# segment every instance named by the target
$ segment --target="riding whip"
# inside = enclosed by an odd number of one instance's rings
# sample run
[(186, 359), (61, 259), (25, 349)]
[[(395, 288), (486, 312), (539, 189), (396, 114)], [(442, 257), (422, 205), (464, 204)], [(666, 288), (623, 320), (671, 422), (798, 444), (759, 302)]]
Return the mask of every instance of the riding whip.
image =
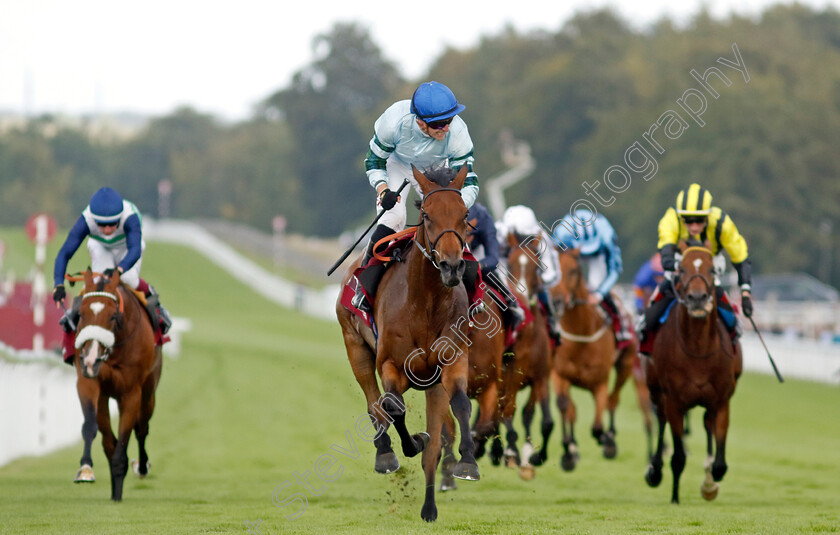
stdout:
[[(332, 274), (352, 252), (355, 248), (379, 220), (386, 211), (387, 210), (382, 210), (376, 217), (366, 230), (360, 236), (356, 241), (338, 260), (330, 269), (327, 273), (328, 276)], [(399, 196), (400, 192), (410, 183), (406, 178), (402, 184), (396, 192)]]
[(774, 362), (760, 332), (757, 327), (752, 317), (748, 317), (764, 348), (766, 352), (776, 376), (781, 384), (783, 379)]

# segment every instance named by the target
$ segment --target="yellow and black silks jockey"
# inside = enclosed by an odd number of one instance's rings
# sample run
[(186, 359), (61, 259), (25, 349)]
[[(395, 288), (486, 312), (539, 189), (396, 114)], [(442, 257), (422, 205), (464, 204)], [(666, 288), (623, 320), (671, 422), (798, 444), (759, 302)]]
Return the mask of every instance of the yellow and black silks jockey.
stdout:
[[(716, 257), (725, 250), (737, 273), (743, 313), (748, 317), (752, 316), (751, 285), (751, 262), (749, 258), (747, 245), (730, 216), (717, 206), (712, 206), (712, 194), (696, 182), (678, 194), (675, 206), (668, 209), (660, 221), (658, 228), (659, 241), (657, 246), (660, 252), (665, 277), (654, 292), (646, 309), (640, 330), (641, 340), (640, 351), (649, 355), (652, 349), (653, 339), (665, 312), (669, 310), (675, 298), (673, 287), (674, 272), (677, 266), (678, 241), (683, 240), (695, 240), (701, 243), (708, 242), (712, 252)], [(716, 303), (722, 319), (733, 338), (737, 336), (739, 327), (731, 303), (716, 278), (715, 285)]]

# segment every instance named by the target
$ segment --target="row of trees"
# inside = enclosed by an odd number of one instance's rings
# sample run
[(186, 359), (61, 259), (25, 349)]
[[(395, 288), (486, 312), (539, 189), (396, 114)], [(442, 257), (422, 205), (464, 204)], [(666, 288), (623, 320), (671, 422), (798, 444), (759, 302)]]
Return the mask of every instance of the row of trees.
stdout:
[[(538, 166), (532, 176), (508, 192), (508, 202), (529, 204), (547, 224), (561, 217), (578, 198), (593, 201), (618, 229), (629, 277), (656, 246), (656, 222), (681, 189), (694, 180), (706, 186), (747, 237), (758, 272), (805, 271), (840, 284), (840, 250), (834, 229), (840, 233), (840, 163), (834, 153), (840, 128), (840, 14), (796, 5), (771, 7), (755, 20), (736, 16), (717, 21), (702, 11), (683, 29), (665, 19), (644, 31), (636, 31), (609, 10), (577, 15), (555, 32), (519, 33), (511, 29), (486, 37), (472, 49), (445, 51), (424, 78), (446, 82), (468, 107), (463, 114), (475, 142), (478, 176), (485, 179), (505, 169), (499, 152), (499, 134), (506, 130), (529, 143)], [(166, 177), (173, 182), (172, 213), (178, 217), (220, 217), (268, 228), (273, 214), (285, 214), (293, 231), (330, 236), (367, 221), (373, 214), (362, 162), (375, 118), (394, 100), (409, 97), (418, 80), (406, 81), (361, 26), (348, 22), (315, 39), (316, 60), (296, 74), (289, 85), (266, 97), (250, 120), (229, 126), (194, 110), (182, 109), (152, 121), (141, 134), (125, 142), (100, 143), (77, 128), (47, 134), (49, 118), (0, 134), (0, 224), (19, 224), (32, 211), (46, 209), (68, 225), (98, 186), (112, 184), (148, 212), (155, 213), (158, 181)], [(585, 191), (598, 180), (603, 198), (615, 197), (613, 203), (599, 203)], [(701, 111), (703, 102), (691, 90), (703, 95), (705, 109), (694, 118), (677, 102)], [(729, 83), (706, 71), (715, 66)], [(690, 71), (707, 78), (707, 88)]]

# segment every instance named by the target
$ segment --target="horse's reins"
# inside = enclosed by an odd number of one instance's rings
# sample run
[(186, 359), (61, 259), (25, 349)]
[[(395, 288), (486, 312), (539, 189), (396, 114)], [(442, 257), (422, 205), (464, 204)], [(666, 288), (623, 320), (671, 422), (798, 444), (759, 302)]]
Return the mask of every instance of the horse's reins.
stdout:
[[(104, 291), (95, 291), (87, 292), (83, 291), (79, 294), (83, 300), (90, 297), (104, 297), (115, 301), (118, 305), (118, 309), (119, 313), (124, 314), (124, 299), (118, 288), (115, 293), (112, 293)], [(123, 345), (129, 341), (136, 333), (136, 329), (122, 339), (119, 343), (115, 342), (102, 360), (107, 360), (112, 349)], [(65, 279), (73, 283), (85, 280), (83, 276), (77, 276), (65, 275)], [(92, 272), (92, 276), (102, 276), (102, 273)]]

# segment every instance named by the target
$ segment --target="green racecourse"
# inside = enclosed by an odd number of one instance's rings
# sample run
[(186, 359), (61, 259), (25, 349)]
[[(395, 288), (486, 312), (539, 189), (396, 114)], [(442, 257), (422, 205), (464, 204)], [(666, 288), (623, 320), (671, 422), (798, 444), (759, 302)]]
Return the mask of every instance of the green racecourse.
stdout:
[[(535, 481), (523, 482), (515, 472), (480, 461), (481, 482), (458, 481), (458, 490), (438, 495), (439, 521), (429, 526), (419, 519), (424, 490), (419, 458), (401, 460), (402, 470), (387, 476), (373, 473), (373, 446), (357, 436), (353, 422), (365, 412), (363, 395), (349, 369), (337, 323), (310, 319), (271, 304), (189, 249), (150, 242), (144, 257), (143, 275), (157, 286), (173, 315), (191, 318), (194, 328), (184, 336), (181, 358), (166, 360), (147, 446), (153, 468), (144, 481), (128, 474), (122, 503), (111, 503), (108, 466), (98, 437), (94, 445), (96, 484), (72, 484), (82, 443), (41, 458), (23, 458), (0, 468), (0, 534), (138, 534), (249, 533), (246, 522), (255, 527), (250, 533), (462, 533), (491, 534), (524, 533), (840, 533), (840, 391), (834, 386), (790, 380), (780, 385), (773, 377), (746, 373), (734, 396), (727, 453), (729, 468), (716, 501), (706, 503), (699, 494), (705, 445), (699, 411), (693, 411), (688, 463), (682, 479), (680, 506), (670, 504), (671, 477), (668, 462), (661, 487), (650, 490), (642, 479), (645, 468), (643, 426), (631, 386), (625, 389), (618, 419), (618, 459), (604, 460), (588, 433), (592, 411), (591, 396), (579, 390), (572, 391), (580, 409), (578, 430), (582, 459), (574, 473), (564, 473), (558, 468), (559, 426), (551, 439), (548, 465), (539, 469)], [(285, 518), (297, 511), (298, 501), (282, 509), (271, 503), (273, 490), (288, 480), (294, 485), (278, 491), (278, 501), (300, 491), (308, 497), (308, 509), (293, 522)], [(342, 472), (336, 480), (323, 484), (315, 474), (315, 462), (328, 452), (338, 459)], [(419, 393), (408, 394), (409, 429), (420, 431), (424, 400)], [(311, 485), (324, 491), (317, 498), (294, 482), (293, 472), (308, 472)], [(0, 230), (7, 247), (30, 247), (18, 231)], [(360, 450), (355, 460), (330, 448), (334, 445), (351, 451)], [(7, 264), (24, 261), (31, 254), (10, 253)], [(80, 250), (73, 265), (80, 267), (86, 251)], [(136, 458), (136, 440), (132, 438), (128, 455)], [(57, 244), (52, 245), (49, 260), (51, 264)], [(337, 464), (326, 473), (338, 473)]]

